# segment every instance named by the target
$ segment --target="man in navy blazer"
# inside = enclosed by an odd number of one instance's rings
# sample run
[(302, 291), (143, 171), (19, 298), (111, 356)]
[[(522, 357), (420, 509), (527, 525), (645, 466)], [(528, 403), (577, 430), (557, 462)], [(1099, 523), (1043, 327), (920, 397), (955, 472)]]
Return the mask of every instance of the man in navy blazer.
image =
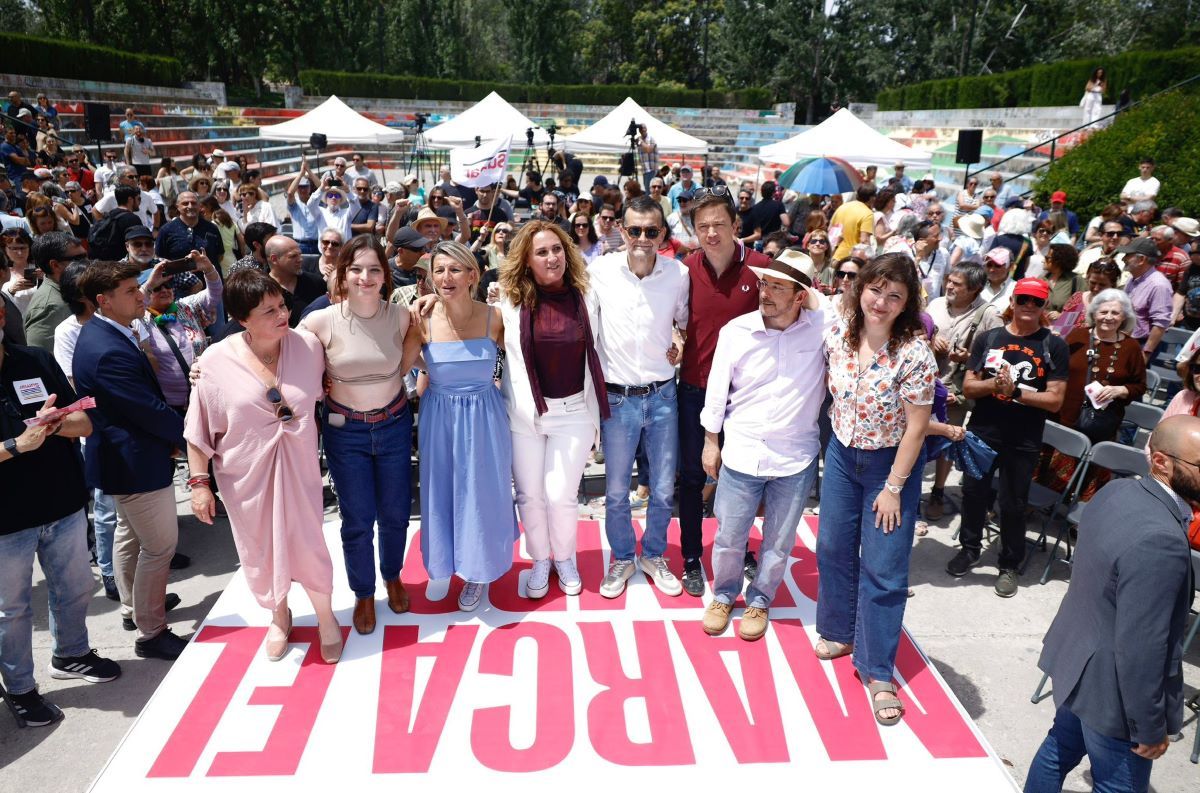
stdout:
[(170, 631), (166, 624), (166, 583), (178, 536), (172, 454), (183, 447), (183, 418), (166, 404), (155, 374), (131, 326), (145, 311), (144, 295), (138, 283), (139, 266), (133, 263), (93, 262), (78, 279), (79, 289), (98, 307), (93, 319), (82, 327), (75, 350), (73, 368), (78, 393), (95, 397), (97, 407), (89, 412), (95, 429), (85, 451), (85, 471), (89, 485), (115, 497), (118, 519), (114, 542), (114, 565), (126, 627), (135, 626), (138, 634), (134, 652), (140, 657), (177, 658), (187, 642)]
[(1150, 439), (1150, 478), (1114, 480), (1099, 491), (1082, 512), (1070, 587), (1044, 640), (1039, 666), (1052, 678), (1056, 711), (1054, 723), (1031, 765), (1024, 793), (1060, 792), (1065, 777), (1087, 754), (1097, 791), (1147, 791), (1152, 763), (1168, 749), (1170, 736), (1180, 731), (1183, 711), (1182, 648), (1185, 624), (1194, 589), (1186, 529), (1192, 513), (1191, 504), (1200, 503), (1200, 417), (1172, 416), (1158, 425)]

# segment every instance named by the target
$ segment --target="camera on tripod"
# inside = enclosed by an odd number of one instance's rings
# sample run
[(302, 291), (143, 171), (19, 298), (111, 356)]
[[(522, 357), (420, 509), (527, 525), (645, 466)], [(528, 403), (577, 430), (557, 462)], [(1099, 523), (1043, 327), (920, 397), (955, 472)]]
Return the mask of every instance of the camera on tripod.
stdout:
[(422, 134), (425, 126), (428, 120), (428, 115), (419, 112), (415, 114), (414, 118), (416, 129), (418, 135)]
[(639, 126), (636, 119), (631, 119), (624, 136), (631, 138), (631, 145), (635, 142), (639, 132)]

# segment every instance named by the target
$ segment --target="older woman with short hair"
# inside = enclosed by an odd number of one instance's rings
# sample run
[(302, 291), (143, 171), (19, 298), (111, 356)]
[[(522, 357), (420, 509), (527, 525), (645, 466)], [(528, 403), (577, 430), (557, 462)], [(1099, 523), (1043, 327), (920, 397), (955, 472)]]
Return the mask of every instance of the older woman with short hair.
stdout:
[(311, 334), (290, 330), (282, 288), (266, 274), (247, 269), (229, 277), (223, 297), (229, 314), (246, 329), (210, 347), (204, 357), (204, 372), (192, 392), (185, 423), (192, 511), (200, 521), (211, 524), (217, 510), (207, 470), (212, 459), (246, 582), (259, 605), (273, 612), (264, 650), (271, 661), (285, 656), (293, 620), (287, 600), (293, 580), (303, 586), (316, 612), (322, 659), (336, 664), (342, 649), (341, 629), (331, 608), (332, 564), (322, 529), (324, 518), (322, 478), (316, 454), (317, 437), (316, 402), (321, 399), (325, 351)]
[[(1120, 427), (1126, 405), (1141, 398), (1145, 391), (1146, 371), (1144, 359), (1139, 346), (1129, 335), (1134, 325), (1135, 317), (1129, 298), (1123, 290), (1108, 287), (1092, 297), (1087, 306), (1087, 328), (1073, 328), (1065, 338), (1070, 354), (1067, 387), (1056, 421), (1065, 426), (1079, 428), (1095, 442), (1114, 439)], [(1102, 404), (1109, 403), (1105, 409), (1096, 411), (1089, 410), (1084, 424), (1080, 423), (1085, 403), (1090, 404), (1084, 390), (1093, 380), (1102, 386), (1095, 396), (1095, 401)]]

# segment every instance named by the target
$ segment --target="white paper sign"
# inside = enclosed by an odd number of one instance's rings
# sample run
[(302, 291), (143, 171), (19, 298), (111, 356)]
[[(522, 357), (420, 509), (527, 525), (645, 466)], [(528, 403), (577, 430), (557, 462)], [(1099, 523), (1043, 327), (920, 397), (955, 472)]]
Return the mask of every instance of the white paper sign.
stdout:
[(14, 380), (13, 385), (21, 404), (40, 404), (46, 401), (49, 395), (41, 378), (35, 378), (24, 380)]
[(503, 181), (507, 167), (511, 136), (489, 144), (484, 144), (478, 147), (452, 149), (450, 155), (452, 180), (458, 184), (471, 187), (482, 187)]

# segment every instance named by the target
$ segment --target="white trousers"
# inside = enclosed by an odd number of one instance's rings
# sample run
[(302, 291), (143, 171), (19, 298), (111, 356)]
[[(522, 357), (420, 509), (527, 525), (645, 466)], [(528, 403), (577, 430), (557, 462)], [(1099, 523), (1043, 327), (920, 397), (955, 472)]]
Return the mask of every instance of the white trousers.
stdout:
[(512, 430), (513, 470), (517, 506), (525, 534), (527, 551), (535, 561), (551, 558), (561, 560), (572, 559), (575, 554), (578, 518), (578, 488), (595, 435), (582, 392), (563, 399), (546, 399), (548, 411), (535, 419), (535, 434)]

